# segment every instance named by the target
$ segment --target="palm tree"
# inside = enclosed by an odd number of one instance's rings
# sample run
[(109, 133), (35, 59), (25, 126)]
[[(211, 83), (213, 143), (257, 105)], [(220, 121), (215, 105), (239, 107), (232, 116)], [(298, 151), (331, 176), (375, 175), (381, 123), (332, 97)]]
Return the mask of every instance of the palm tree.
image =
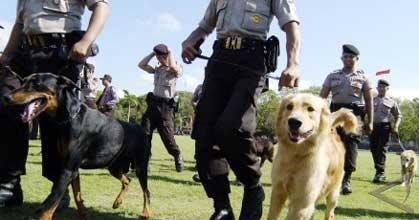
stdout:
[(126, 103), (128, 106), (127, 121), (131, 120), (130, 119), (131, 113), (131, 106), (136, 107), (138, 105), (137, 98), (135, 95), (129, 93), (129, 91), (125, 90), (123, 90), (123, 91), (125, 95), (122, 101)]

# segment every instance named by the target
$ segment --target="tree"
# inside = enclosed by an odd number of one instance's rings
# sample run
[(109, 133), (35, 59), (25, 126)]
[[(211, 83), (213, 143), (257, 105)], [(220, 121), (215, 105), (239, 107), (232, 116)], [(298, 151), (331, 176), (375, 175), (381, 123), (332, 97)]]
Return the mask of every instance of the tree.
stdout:
[(277, 95), (274, 91), (270, 90), (262, 94), (257, 102), (257, 107), (256, 122), (257, 124), (256, 133), (260, 133), (262, 134), (274, 136), (275, 135), (276, 123), (276, 119), (279, 106), (279, 100)]

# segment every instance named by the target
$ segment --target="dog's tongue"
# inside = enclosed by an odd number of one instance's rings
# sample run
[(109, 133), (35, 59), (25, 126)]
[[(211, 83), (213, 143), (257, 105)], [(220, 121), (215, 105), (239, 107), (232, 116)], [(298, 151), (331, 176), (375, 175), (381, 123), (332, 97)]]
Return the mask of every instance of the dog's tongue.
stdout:
[(26, 122), (30, 121), (33, 117), (34, 117), (36, 108), (39, 107), (40, 102), (41, 101), (37, 100), (26, 105), (24, 110), (22, 114), (21, 115), (23, 121)]
[(295, 142), (298, 142), (300, 140), (301, 136), (298, 132), (290, 132), (289, 135), (290, 139)]

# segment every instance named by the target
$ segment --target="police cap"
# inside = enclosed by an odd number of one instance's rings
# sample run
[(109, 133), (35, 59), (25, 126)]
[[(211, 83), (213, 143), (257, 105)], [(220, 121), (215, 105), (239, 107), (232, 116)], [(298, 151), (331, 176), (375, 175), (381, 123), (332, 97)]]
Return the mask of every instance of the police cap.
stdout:
[(378, 85), (382, 85), (389, 86), (390, 85), (389, 82), (383, 79), (379, 79), (381, 80), (378, 80)]
[(342, 46), (343, 50), (343, 54), (344, 53), (352, 54), (358, 56), (360, 54), (358, 49), (354, 46), (349, 44), (346, 44)]

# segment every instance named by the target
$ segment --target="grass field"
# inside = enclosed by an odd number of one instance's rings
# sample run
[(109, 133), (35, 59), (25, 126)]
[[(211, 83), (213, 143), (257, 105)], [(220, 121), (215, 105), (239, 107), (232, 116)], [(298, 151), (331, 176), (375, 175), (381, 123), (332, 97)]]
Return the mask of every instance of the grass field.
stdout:
[[(176, 137), (179, 145), (182, 149), (187, 169), (181, 173), (176, 173), (173, 161), (164, 148), (159, 137), (155, 136), (153, 143), (153, 154), (151, 162), (151, 169), (149, 186), (152, 193), (152, 205), (153, 219), (200, 220), (208, 219), (212, 211), (212, 202), (206, 197), (202, 187), (190, 179), (194, 173), (194, 161), (193, 157), (194, 147), (193, 141), (188, 136)], [(83, 197), (92, 219), (120, 220), (125, 219), (138, 219), (142, 206), (142, 196), (138, 182), (133, 175), (128, 195), (120, 208), (116, 210), (112, 209), (113, 202), (120, 189), (119, 181), (110, 176), (106, 170), (81, 170), (81, 182)], [(339, 206), (336, 211), (336, 219), (419, 219), (419, 214), (406, 214), (402, 211), (375, 198), (367, 193), (379, 187), (371, 183), (374, 172), (370, 151), (360, 151), (358, 161), (358, 170), (354, 174), (352, 182), (354, 193), (348, 196), (341, 196), (339, 200)], [(35, 210), (48, 194), (51, 186), (49, 182), (41, 176), (41, 166), (39, 142), (32, 142), (27, 165), (27, 174), (22, 181), (25, 198), (23, 208), (8, 210), (0, 210), (0, 220), (25, 219), (36, 219)], [(387, 171), (388, 180), (395, 180), (399, 178), (400, 174), (399, 156), (392, 154), (388, 154)], [(265, 187), (266, 197), (264, 205), (264, 220), (269, 209), (270, 187), (270, 174), (271, 164), (267, 163), (264, 168), (262, 181)], [(236, 216), (240, 213), (241, 198), (243, 189), (238, 186), (232, 186), (231, 198)], [(419, 183), (413, 187), (410, 197), (405, 203), (419, 211)], [(404, 189), (399, 185), (384, 194), (399, 201), (403, 201), (404, 195)], [(72, 200), (71, 208), (58, 214), (58, 219), (77, 219), (77, 214)], [(323, 219), (325, 207), (322, 202), (317, 206), (315, 219)], [(234, 180), (235, 176), (231, 174), (229, 179)]]

